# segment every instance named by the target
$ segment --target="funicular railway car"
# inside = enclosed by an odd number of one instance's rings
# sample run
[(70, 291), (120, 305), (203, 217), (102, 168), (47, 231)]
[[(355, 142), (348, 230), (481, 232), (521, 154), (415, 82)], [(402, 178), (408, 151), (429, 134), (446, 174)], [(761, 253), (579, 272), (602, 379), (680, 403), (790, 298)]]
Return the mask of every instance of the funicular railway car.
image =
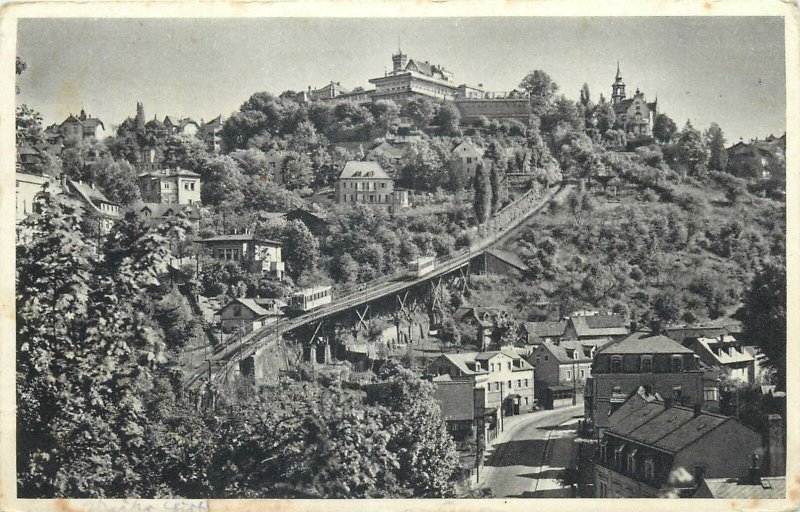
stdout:
[(296, 292), (291, 295), (288, 310), (293, 313), (298, 314), (307, 312), (327, 304), (330, 304), (332, 300), (331, 285), (307, 288)]
[(411, 261), (409, 264), (410, 271), (408, 276), (412, 279), (421, 277), (434, 270), (435, 264), (435, 258), (431, 256), (424, 256)]

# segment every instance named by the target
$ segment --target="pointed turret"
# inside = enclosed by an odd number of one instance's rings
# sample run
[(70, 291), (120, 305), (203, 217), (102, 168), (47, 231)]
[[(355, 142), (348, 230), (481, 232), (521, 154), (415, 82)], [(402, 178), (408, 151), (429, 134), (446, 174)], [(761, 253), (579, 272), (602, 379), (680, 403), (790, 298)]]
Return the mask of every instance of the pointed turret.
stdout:
[(625, 99), (625, 85), (622, 79), (620, 68), (618, 61), (617, 71), (615, 81), (612, 85), (612, 104), (616, 104), (620, 102)]

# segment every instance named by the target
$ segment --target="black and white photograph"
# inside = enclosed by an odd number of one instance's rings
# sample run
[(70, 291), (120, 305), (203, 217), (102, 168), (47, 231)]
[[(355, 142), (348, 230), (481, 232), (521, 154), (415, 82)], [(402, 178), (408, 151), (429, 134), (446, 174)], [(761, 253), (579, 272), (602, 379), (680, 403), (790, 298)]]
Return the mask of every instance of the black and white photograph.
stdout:
[[(72, 11), (68, 3), (46, 15), (3, 14), (3, 62), (16, 73), (4, 83), (3, 159), (4, 313), (3, 377), (2, 510), (50, 510), (47, 500), (91, 500), (51, 510), (132, 510), (150, 499), (213, 505), (213, 500), (410, 499), (401, 509), (452, 505), (453, 509), (559, 507), (548, 499), (673, 498), (699, 510), (796, 510), (800, 499), (797, 455), (796, 349), (787, 344), (787, 262), (794, 253), (786, 229), (796, 218), (798, 51), (796, 5), (764, 2), (766, 15), (721, 15), (724, 2), (689, 3), (691, 16), (674, 9), (634, 15), (571, 8), (568, 17), (536, 10), (547, 2), (444, 5), (396, 2), (399, 15), (336, 10), (331, 4), (275, 16), (269, 4), (249, 15), (194, 5), (195, 17), (140, 8), (127, 15), (91, 15), (91, 2)], [(10, 165), (15, 165), (15, 207), (10, 211)], [(11, 108), (15, 109), (15, 138), (11, 147)]]

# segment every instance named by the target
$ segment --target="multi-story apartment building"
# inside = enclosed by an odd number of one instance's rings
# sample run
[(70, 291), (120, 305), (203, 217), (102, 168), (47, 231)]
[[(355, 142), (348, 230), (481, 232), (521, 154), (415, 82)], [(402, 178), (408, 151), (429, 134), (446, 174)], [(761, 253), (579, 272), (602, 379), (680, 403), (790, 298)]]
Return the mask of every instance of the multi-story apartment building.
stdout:
[(526, 359), (535, 368), (536, 376), (536, 394), (541, 405), (548, 409), (561, 405), (568, 405), (578, 390), (583, 390), (586, 382), (591, 375), (591, 369), (594, 355), (598, 347), (598, 343), (582, 342), (575, 340), (562, 340), (554, 342), (543, 341), (535, 346)]
[[(700, 366), (700, 359), (693, 351), (664, 336), (641, 332), (637, 332), (625, 338), (607, 345), (596, 352), (591, 370), (592, 376), (586, 380), (584, 407), (587, 419), (592, 421), (599, 435), (608, 426), (609, 416), (637, 390), (642, 387), (650, 394), (658, 393), (661, 397), (689, 406), (702, 406), (705, 400), (704, 373)], [(718, 398), (716, 387), (713, 396), (715, 403)]]
[(515, 414), (533, 410), (534, 402), (534, 368), (512, 349), (505, 348), (499, 351), (471, 352), (441, 355), (428, 366), (428, 373), (437, 376), (448, 375), (451, 380), (472, 381), (473, 387), (485, 390), (483, 406), (488, 409), (495, 409), (502, 406), (504, 414)]
[(391, 213), (409, 205), (407, 189), (394, 189), (394, 181), (377, 162), (366, 161), (362, 162), (354, 161), (348, 161), (335, 184), (335, 204), (366, 204), (386, 207)]
[(201, 180), (199, 174), (183, 169), (161, 169), (139, 174), (138, 181), (142, 201), (146, 203), (164, 203), (184, 205), (197, 203), (201, 203)]
[(763, 458), (762, 437), (733, 418), (703, 411), (698, 407), (684, 407), (668, 400), (658, 400), (646, 395), (642, 389), (618, 408), (608, 419), (608, 425), (600, 439), (599, 452), (595, 462), (595, 492), (597, 498), (635, 498), (660, 497), (666, 495), (691, 496), (705, 478), (746, 478), (754, 456)]

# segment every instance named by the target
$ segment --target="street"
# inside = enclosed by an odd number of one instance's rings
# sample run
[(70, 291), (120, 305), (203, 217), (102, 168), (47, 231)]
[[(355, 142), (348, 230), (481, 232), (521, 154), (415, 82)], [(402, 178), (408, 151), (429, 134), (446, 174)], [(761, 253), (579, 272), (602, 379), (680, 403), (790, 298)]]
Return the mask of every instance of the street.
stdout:
[(576, 452), (576, 446), (573, 440), (576, 435), (577, 423), (583, 412), (583, 405), (581, 401), (575, 406), (567, 407), (553, 410), (530, 413), (506, 419), (505, 429), (488, 449), (480, 483), (491, 489), (496, 497), (540, 498), (572, 497), (571, 489), (562, 487), (557, 480), (559, 474), (570, 462)]

